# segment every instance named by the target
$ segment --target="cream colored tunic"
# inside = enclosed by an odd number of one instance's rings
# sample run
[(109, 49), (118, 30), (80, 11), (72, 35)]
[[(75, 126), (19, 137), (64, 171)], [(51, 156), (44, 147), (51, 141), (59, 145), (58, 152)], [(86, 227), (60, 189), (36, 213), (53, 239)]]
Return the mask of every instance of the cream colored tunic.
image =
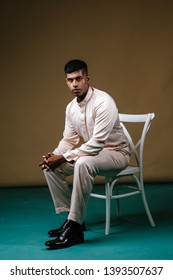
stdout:
[[(93, 156), (98, 154), (103, 148), (112, 149), (122, 149), (127, 147), (127, 140), (120, 125), (117, 108), (115, 102), (112, 97), (105, 92), (90, 87), (86, 96), (84, 100), (80, 103), (76, 102), (76, 98), (71, 101), (68, 105), (66, 109), (66, 114), (65, 129), (63, 134), (63, 138), (60, 142), (58, 146), (54, 151), (55, 154), (63, 154), (67, 161), (75, 160), (76, 161), (79, 157), (88, 155)], [(81, 137), (85, 143), (80, 146), (81, 147), (76, 148), (80, 140)]]

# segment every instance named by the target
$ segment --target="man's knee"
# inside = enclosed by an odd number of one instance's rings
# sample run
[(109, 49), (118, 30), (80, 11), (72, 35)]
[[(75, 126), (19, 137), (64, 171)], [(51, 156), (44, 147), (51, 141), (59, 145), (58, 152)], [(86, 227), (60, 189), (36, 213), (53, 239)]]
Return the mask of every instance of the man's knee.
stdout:
[(81, 157), (76, 161), (75, 166), (75, 173), (76, 171), (79, 172), (77, 171), (82, 172), (82, 171), (85, 172), (92, 174), (90, 175), (94, 175), (94, 174), (96, 170), (94, 163), (93, 165), (93, 160), (92, 158), (94, 157), (88, 156), (83, 156), (85, 157)]
[(83, 157), (78, 158), (78, 159), (75, 164), (75, 167), (76, 169), (85, 167), (86, 165), (87, 167), (87, 161), (86, 157), (87, 156)]
[(84, 157), (79, 157), (77, 161), (76, 160), (76, 165), (83, 166), (81, 165), (87, 166), (88, 165), (92, 165), (94, 161), (93, 162), (93, 157), (95, 156), (82, 156)]

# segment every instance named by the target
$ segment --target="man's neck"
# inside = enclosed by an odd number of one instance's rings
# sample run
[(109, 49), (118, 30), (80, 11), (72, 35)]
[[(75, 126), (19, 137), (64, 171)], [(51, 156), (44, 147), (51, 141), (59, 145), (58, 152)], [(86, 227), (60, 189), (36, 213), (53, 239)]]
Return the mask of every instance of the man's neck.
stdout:
[(85, 98), (88, 92), (89, 86), (87, 90), (87, 91), (80, 96), (77, 97), (77, 101), (78, 103), (82, 102)]

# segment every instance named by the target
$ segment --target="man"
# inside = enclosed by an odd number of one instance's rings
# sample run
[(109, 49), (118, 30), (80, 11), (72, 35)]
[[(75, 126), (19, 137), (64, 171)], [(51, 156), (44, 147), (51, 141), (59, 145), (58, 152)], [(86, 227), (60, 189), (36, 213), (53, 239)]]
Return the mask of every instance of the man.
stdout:
[[(60, 228), (49, 231), (49, 235), (56, 238), (45, 243), (50, 249), (60, 249), (84, 242), (84, 225), (87, 203), (91, 193), (95, 176), (108, 171), (118, 172), (126, 167), (129, 162), (129, 152), (127, 140), (120, 125), (118, 115), (118, 111), (115, 103), (111, 96), (104, 92), (90, 86), (90, 80), (86, 63), (80, 60), (71, 60), (66, 64), (64, 69), (66, 77), (66, 83), (74, 98), (67, 106), (66, 111), (65, 127), (62, 139), (53, 153), (48, 153), (40, 164), (43, 170), (55, 207), (56, 213), (67, 212), (68, 216), (64, 223)], [(66, 179), (66, 177), (73, 174), (73, 182), (72, 193), (70, 193)], [(83, 144), (77, 146), (81, 138), (83, 139)]]

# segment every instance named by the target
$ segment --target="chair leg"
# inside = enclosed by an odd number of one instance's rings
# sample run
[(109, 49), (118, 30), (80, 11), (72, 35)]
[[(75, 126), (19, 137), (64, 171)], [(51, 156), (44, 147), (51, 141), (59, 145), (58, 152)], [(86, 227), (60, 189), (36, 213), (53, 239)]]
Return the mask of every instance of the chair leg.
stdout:
[(134, 175), (133, 177), (135, 180), (140, 190), (141, 190), (142, 198), (145, 210), (148, 217), (150, 223), (152, 227), (155, 227), (155, 224), (150, 211), (146, 197), (144, 188), (143, 183), (141, 184), (136, 176)]
[(110, 231), (110, 207), (111, 209), (110, 202), (110, 183), (108, 182), (105, 183), (106, 199), (106, 215), (105, 230), (105, 235), (109, 235)]
[(117, 217), (120, 217), (121, 216), (120, 211), (120, 200), (118, 199), (116, 199), (115, 203), (116, 207), (116, 211)]
[(149, 220), (152, 227), (156, 226), (155, 225), (154, 221), (151, 214), (147, 201), (145, 193), (143, 189), (142, 188), (142, 193), (141, 191), (142, 195), (143, 202), (147, 215)]
[[(120, 217), (121, 216), (120, 209), (120, 200), (118, 197), (115, 201), (116, 209), (116, 213), (117, 217)], [(118, 188), (117, 186), (116, 192), (116, 196), (119, 194), (118, 189)], [(114, 185), (115, 185), (115, 184), (114, 183)]]

